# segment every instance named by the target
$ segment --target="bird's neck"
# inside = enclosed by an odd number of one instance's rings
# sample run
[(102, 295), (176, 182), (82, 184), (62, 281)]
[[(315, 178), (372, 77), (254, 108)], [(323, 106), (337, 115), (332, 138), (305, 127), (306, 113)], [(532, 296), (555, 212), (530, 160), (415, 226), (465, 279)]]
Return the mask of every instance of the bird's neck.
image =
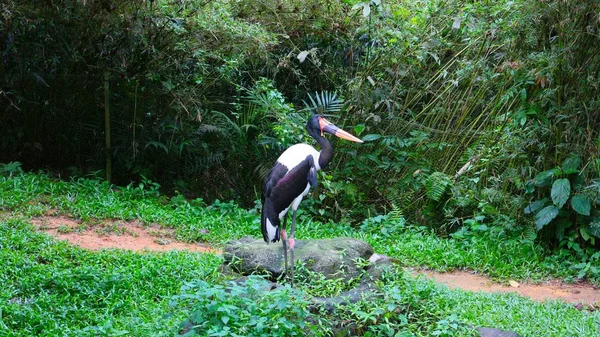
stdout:
[(331, 160), (333, 156), (333, 149), (331, 143), (324, 137), (319, 135), (319, 136), (315, 138), (320, 146), (321, 147), (321, 151), (319, 157), (319, 168), (324, 169), (328, 164)]

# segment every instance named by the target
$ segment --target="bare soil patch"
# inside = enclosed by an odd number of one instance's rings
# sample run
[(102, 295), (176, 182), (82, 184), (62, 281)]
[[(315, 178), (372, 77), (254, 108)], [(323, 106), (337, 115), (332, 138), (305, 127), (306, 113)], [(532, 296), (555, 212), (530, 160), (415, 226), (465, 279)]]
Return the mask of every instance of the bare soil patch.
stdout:
[(556, 280), (552, 280), (538, 284), (524, 283), (516, 282), (511, 285), (506, 285), (497, 283), (483, 276), (477, 275), (471, 272), (463, 271), (454, 271), (450, 273), (442, 273), (425, 270), (413, 272), (413, 275), (420, 274), (439, 283), (445, 284), (452, 289), (461, 289), (476, 292), (512, 292), (532, 299), (537, 301), (554, 300), (559, 299), (574, 304), (579, 308), (584, 308), (594, 310), (600, 309), (600, 289), (597, 287), (587, 282), (583, 282), (571, 284)]
[(173, 239), (173, 230), (155, 226), (145, 226), (141, 223), (136, 221), (106, 220), (90, 225), (82, 225), (81, 221), (63, 216), (50, 216), (32, 219), (32, 223), (39, 229), (61, 240), (65, 240), (84, 249), (95, 250), (115, 248), (136, 251), (160, 251), (183, 250), (197, 252), (203, 252), (218, 253), (218, 251), (205, 245), (179, 242)]

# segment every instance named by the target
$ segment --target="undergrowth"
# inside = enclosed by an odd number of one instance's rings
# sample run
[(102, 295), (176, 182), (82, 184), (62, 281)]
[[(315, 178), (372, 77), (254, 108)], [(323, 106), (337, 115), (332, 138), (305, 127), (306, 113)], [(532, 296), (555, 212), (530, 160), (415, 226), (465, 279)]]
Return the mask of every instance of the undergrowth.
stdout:
[[(328, 238), (345, 236), (357, 238), (369, 242), (377, 252), (398, 258), (405, 266), (420, 266), (439, 270), (470, 269), (485, 273), (500, 280), (515, 279), (540, 279), (555, 277), (571, 280), (586, 278), (598, 283), (600, 263), (597, 258), (584, 252), (578, 254), (565, 250), (552, 254), (549, 250), (521, 232), (497, 227), (488, 228), (474, 223), (447, 237), (439, 237), (430, 228), (408, 224), (400, 215), (392, 213), (367, 219), (357, 228), (345, 223), (322, 223), (311, 220), (309, 214), (299, 210), (297, 238), (302, 239)], [(207, 206), (202, 199), (188, 200), (181, 196), (170, 198), (160, 195), (152, 183), (133, 185), (124, 188), (112, 186), (99, 180), (79, 179), (68, 182), (52, 179), (44, 174), (21, 174), (8, 178), (0, 178), (0, 209), (28, 216), (42, 216), (49, 213), (68, 215), (90, 223), (97, 219), (139, 220), (146, 224), (157, 224), (175, 229), (175, 238), (187, 242), (206, 242), (219, 248), (228, 241), (246, 236), (260, 237), (258, 206), (249, 210), (242, 209), (232, 202), (216, 202)]]
[(178, 292), (183, 282), (198, 279), (214, 281), (218, 277), (217, 268), (222, 259), (216, 256), (179, 252), (161, 254), (151, 253), (137, 254), (129, 251), (111, 250), (91, 252), (52, 239), (48, 235), (36, 233), (28, 220), (17, 215), (6, 219), (0, 219), (0, 295), (0, 335), (5, 336), (147, 336), (171, 330), (182, 319), (181, 314), (173, 311), (168, 304), (169, 298)]
[[(136, 336), (185, 334), (189, 336), (250, 335), (258, 330), (269, 336), (308, 335), (333, 335), (343, 326), (357, 336), (474, 336), (473, 326), (486, 326), (515, 331), (524, 336), (597, 336), (600, 320), (599, 312), (577, 311), (573, 306), (560, 302), (539, 303), (511, 294), (476, 294), (439, 287), (427, 280), (410, 278), (400, 269), (388, 270), (378, 282), (382, 295), (366, 297), (354, 304), (337, 307), (332, 313), (314, 306), (310, 296), (332, 296), (348, 289), (342, 281), (313, 280), (308, 273), (295, 291), (287, 286), (271, 292), (266, 281), (253, 277), (242, 283), (232, 283), (219, 276), (220, 256), (185, 252), (157, 253), (138, 253), (116, 250), (90, 252), (53, 239), (46, 234), (36, 232), (30, 217), (54, 213), (69, 215), (90, 221), (97, 218), (136, 219), (175, 228), (180, 238), (190, 241), (202, 240), (219, 247), (228, 240), (248, 235), (259, 237), (256, 210), (243, 210), (234, 204), (221, 202), (208, 206), (197, 200), (188, 202), (183, 198), (164, 198), (154, 191), (151, 184), (126, 188), (116, 188), (96, 180), (56, 181), (43, 174), (19, 174), (9, 178), (0, 178), (0, 257), (3, 263), (0, 267), (0, 334), (8, 336)], [(343, 224), (313, 222), (305, 213), (299, 218), (298, 231), (299, 238), (356, 237), (370, 242), (377, 252), (397, 257), (405, 266), (425, 266), (437, 269), (471, 268), (502, 279), (511, 278), (576, 277), (576, 272), (562, 269), (558, 258), (550, 256), (535, 242), (525, 242), (504, 233), (476, 235), (465, 232), (456, 237), (439, 238), (428, 228), (407, 225), (402, 218), (392, 214), (366, 220), (359, 229)]]

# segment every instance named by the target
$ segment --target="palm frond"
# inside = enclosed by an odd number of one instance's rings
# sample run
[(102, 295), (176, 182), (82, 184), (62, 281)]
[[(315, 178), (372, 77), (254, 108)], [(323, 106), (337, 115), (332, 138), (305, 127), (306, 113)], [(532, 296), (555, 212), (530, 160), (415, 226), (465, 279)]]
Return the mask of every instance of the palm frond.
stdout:
[(337, 96), (337, 93), (334, 92), (324, 91), (319, 92), (315, 92), (314, 95), (308, 94), (308, 96), (310, 103), (303, 100), (307, 110), (310, 110), (314, 114), (335, 113), (340, 111), (344, 103), (343, 99)]

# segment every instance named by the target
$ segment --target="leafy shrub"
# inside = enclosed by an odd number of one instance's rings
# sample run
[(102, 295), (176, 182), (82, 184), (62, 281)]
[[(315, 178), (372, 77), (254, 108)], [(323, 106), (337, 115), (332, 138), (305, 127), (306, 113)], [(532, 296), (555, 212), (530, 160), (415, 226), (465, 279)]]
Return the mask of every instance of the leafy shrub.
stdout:
[(600, 212), (598, 208), (600, 204), (600, 183), (595, 179), (588, 184), (583, 177), (581, 167), (582, 163), (580, 156), (571, 156), (564, 161), (561, 166), (539, 173), (527, 186), (529, 194), (533, 192), (536, 187), (538, 191), (538, 198), (530, 203), (523, 211), (527, 214), (535, 214), (535, 224), (538, 231), (549, 228), (552, 237), (560, 241), (564, 239), (566, 235), (577, 237), (590, 242), (592, 246), (600, 236)]
[(226, 285), (210, 284), (204, 281), (199, 281), (188, 283), (182, 287), (182, 294), (173, 297), (172, 306), (186, 305), (192, 308), (188, 319), (183, 325), (182, 336), (261, 336), (265, 335), (274, 336), (300, 336), (308, 334), (314, 327), (310, 322), (310, 314), (307, 308), (309, 303), (300, 292), (288, 287), (281, 289), (270, 291), (270, 283), (258, 277), (250, 277), (242, 284), (230, 283)]
[(11, 162), (4, 164), (0, 163), (0, 175), (10, 177), (14, 175), (14, 174), (23, 173), (20, 162)]

